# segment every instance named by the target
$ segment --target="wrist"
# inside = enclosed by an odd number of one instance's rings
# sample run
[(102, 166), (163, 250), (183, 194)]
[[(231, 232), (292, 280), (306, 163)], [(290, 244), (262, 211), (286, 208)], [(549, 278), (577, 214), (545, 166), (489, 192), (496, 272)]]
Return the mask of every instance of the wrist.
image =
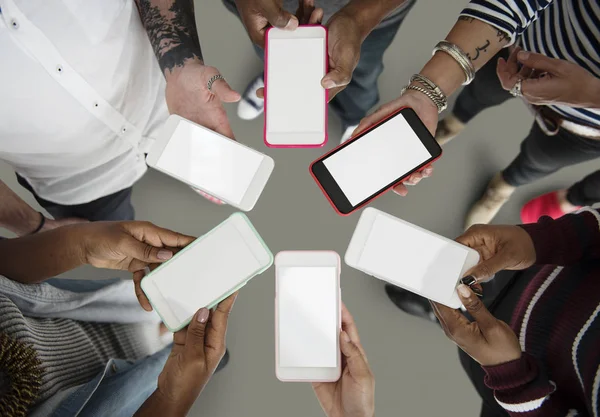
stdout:
[(12, 213), (7, 218), (3, 218), (0, 222), (0, 226), (11, 231), (20, 237), (21, 236), (29, 235), (37, 229), (42, 220), (40, 213), (27, 206), (26, 209), (19, 210)]
[(203, 60), (196, 56), (184, 60), (183, 65), (175, 66), (171, 69), (165, 69), (164, 74), (167, 84), (172, 83), (170, 84), (176, 83), (183, 77), (187, 69), (191, 67), (201, 66), (201, 67), (205, 66)]
[(427, 63), (420, 72), (420, 73), (428, 78), (438, 86), (447, 97), (450, 97), (463, 83), (465, 79), (464, 72), (458, 63), (449, 55), (444, 52), (438, 51)]

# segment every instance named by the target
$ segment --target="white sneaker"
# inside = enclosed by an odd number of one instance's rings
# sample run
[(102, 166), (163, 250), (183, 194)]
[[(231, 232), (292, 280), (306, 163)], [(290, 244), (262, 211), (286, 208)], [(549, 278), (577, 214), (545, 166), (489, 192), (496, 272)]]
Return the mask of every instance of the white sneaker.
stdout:
[(256, 95), (256, 90), (265, 86), (264, 85), (263, 74), (261, 74), (252, 81), (247, 87), (238, 105), (237, 111), (238, 117), (244, 120), (252, 120), (260, 116), (264, 110), (264, 99), (260, 98)]
[(340, 144), (344, 143), (346, 141), (352, 137), (352, 133), (355, 131), (358, 126), (359, 125), (354, 125), (346, 128), (341, 137)]

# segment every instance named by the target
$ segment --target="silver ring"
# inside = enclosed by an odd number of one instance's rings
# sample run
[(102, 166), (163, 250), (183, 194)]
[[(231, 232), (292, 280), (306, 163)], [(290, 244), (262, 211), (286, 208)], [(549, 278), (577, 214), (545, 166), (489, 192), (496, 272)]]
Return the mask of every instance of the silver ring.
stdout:
[(212, 93), (212, 87), (214, 82), (220, 79), (225, 81), (225, 79), (221, 74), (217, 74), (217, 75), (212, 76), (207, 83), (207, 87), (208, 91)]
[(510, 89), (509, 93), (515, 97), (519, 97), (523, 96), (522, 91), (522, 79), (518, 79), (515, 85)]

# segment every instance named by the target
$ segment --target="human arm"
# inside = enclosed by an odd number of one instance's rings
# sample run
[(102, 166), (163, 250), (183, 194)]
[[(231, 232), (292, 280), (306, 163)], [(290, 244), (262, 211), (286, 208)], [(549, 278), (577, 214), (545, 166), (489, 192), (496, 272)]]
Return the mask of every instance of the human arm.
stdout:
[(131, 222), (97, 222), (65, 226), (42, 233), (14, 239), (0, 240), (0, 252), (3, 256), (0, 262), (0, 274), (16, 281), (24, 283), (37, 283), (88, 263), (94, 267), (127, 270), (133, 272), (144, 269), (148, 264), (164, 262), (173, 256), (173, 248), (182, 248), (195, 239), (166, 229), (159, 228), (149, 222)]
[(236, 292), (220, 303), (212, 314), (207, 308), (200, 309), (186, 328), (175, 333), (172, 351), (158, 379), (157, 389), (142, 405), (134, 415), (136, 417), (152, 417), (156, 416), (173, 417), (185, 417), (195, 401), (213, 374), (226, 351), (226, 334), (229, 315), (237, 296)]
[(547, 376), (540, 362), (532, 356), (523, 352), (515, 333), (507, 324), (493, 317), (479, 298), (466, 285), (460, 285), (458, 289), (459, 298), (474, 321), (469, 321), (460, 311), (432, 302), (433, 309), (447, 337), (455, 343), (466, 353), (481, 365), (486, 374), (484, 382), (494, 393), (496, 400), (510, 415), (524, 417), (552, 417), (565, 416), (569, 410), (563, 402), (556, 401), (553, 396), (557, 386)]
[(169, 112), (183, 117), (231, 138), (235, 137), (221, 102), (237, 102), (241, 97), (223, 80), (214, 81), (211, 94), (207, 87), (208, 80), (219, 73), (215, 67), (205, 66), (198, 36), (195, 18), (193, 0), (135, 0), (143, 23), (166, 81), (166, 89), (165, 94)]
[(343, 367), (340, 379), (335, 382), (312, 384), (315, 393), (327, 417), (371, 417), (375, 416), (374, 405), (374, 398), (375, 380), (369, 366), (365, 352), (361, 344), (357, 329), (353, 319), (346, 306), (342, 304), (342, 330), (340, 336), (340, 344)]
[[(42, 221), (42, 214), (35, 210), (24, 201), (2, 181), (0, 181), (0, 200), (3, 204), (0, 204), (0, 227), (7, 229), (19, 236), (24, 236), (32, 233), (38, 228)], [(56, 220), (46, 218), (40, 231), (49, 230), (65, 225), (74, 223), (87, 222), (84, 219), (72, 218)]]

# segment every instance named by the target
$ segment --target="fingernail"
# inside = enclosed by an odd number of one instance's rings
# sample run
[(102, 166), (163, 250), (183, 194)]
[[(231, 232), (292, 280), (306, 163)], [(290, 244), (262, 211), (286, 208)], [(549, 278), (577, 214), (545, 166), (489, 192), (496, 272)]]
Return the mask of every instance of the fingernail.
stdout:
[(323, 87), (327, 89), (330, 89), (335, 87), (336, 85), (334, 81), (330, 79), (328, 79), (323, 81)]
[(173, 253), (171, 251), (162, 249), (162, 250), (159, 251), (157, 255), (158, 259), (165, 260), (166, 260), (170, 259), (173, 255)]
[(348, 334), (346, 333), (348, 332), (342, 331), (342, 338), (346, 343), (350, 342), (350, 338)]
[(197, 316), (197, 321), (201, 323), (205, 323), (208, 319), (210, 313), (208, 309), (204, 308), (202, 308), (199, 312)]
[(291, 17), (288, 22), (284, 28), (286, 30), (292, 30), (297, 28), (298, 26), (298, 21), (295, 17)]
[(463, 297), (465, 298), (469, 298), (471, 293), (469, 289), (466, 285), (462, 284), (460, 284), (457, 289), (459, 294)]
[(520, 60), (527, 60), (529, 58), (530, 54), (530, 53), (525, 51), (521, 51), (517, 54), (517, 58)]
[(474, 276), (470, 275), (461, 279), (461, 283), (468, 286), (471, 286), (477, 282), (477, 281)]

